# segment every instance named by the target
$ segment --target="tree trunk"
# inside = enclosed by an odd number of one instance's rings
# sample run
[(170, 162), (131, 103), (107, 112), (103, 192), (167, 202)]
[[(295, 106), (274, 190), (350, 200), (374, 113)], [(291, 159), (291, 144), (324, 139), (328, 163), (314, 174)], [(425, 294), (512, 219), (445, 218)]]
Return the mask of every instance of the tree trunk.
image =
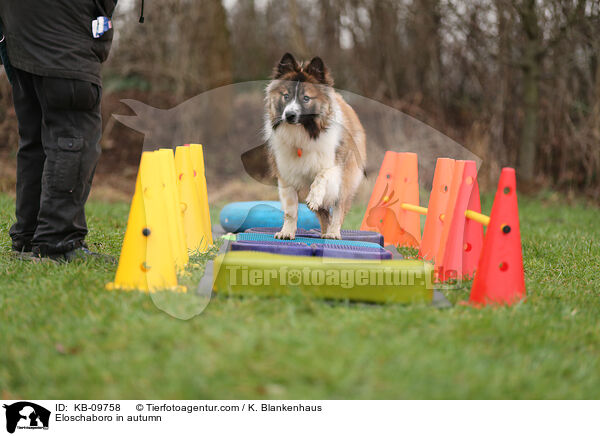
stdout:
[(523, 73), (523, 91), (524, 95), (523, 100), (523, 109), (524, 115), (522, 132), (518, 158), (518, 168), (519, 178), (526, 181), (531, 181), (534, 177), (537, 149), (538, 118), (539, 102), (539, 78), (538, 65), (533, 62), (530, 67), (524, 68)]
[(321, 48), (322, 51), (335, 56), (339, 54), (340, 47), (339, 24), (339, 16), (340, 12), (337, 3), (331, 0), (323, 0), (321, 3), (322, 10), (320, 23), (323, 34), (323, 45)]
[(307, 58), (311, 55), (309, 50), (305, 39), (304, 34), (300, 21), (300, 12), (296, 0), (289, 0), (289, 6), (290, 22), (292, 30), (292, 35), (291, 44), (294, 48), (294, 52), (298, 55), (301, 60)]
[(504, 166), (510, 161), (508, 151), (505, 142), (505, 122), (508, 90), (509, 88), (509, 69), (505, 61), (508, 58), (510, 49), (510, 24), (505, 13), (506, 3), (502, 0), (495, 0), (495, 8), (498, 19), (497, 39), (498, 63), (496, 73), (491, 77), (492, 81), (489, 85), (491, 90), (494, 86), (496, 90), (491, 98), (491, 113), (490, 128), (491, 146), (486, 157), (490, 159), (490, 167), (489, 180), (493, 186), (499, 176), (500, 168)]
[(533, 181), (536, 161), (538, 124), (540, 67), (541, 68), (543, 36), (539, 27), (536, 0), (526, 0), (519, 11), (521, 16), (522, 25), (526, 38), (522, 62), (523, 84), (523, 108), (524, 118), (518, 157), (518, 173), (519, 179), (528, 182)]

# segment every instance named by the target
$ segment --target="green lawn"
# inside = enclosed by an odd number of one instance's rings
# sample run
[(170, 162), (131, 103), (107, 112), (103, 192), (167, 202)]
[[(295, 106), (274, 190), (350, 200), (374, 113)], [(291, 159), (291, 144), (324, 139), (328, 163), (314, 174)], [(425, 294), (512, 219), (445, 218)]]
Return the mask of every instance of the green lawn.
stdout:
[[(580, 203), (567, 206), (561, 197), (551, 194), (534, 199), (520, 198), (521, 227), (528, 294), (528, 301), (510, 308), (475, 309), (458, 305), (446, 310), (423, 306), (387, 306), (321, 302), (297, 295), (274, 299), (215, 297), (203, 314), (187, 321), (173, 318), (156, 308), (148, 294), (105, 291), (104, 284), (113, 279), (116, 266), (103, 261), (67, 265), (33, 264), (13, 259), (7, 232), (14, 215), (13, 199), (0, 194), (0, 396), (5, 399), (26, 398), (169, 398), (174, 399), (275, 398), (600, 398), (600, 210)], [(89, 204), (90, 245), (95, 250), (118, 255), (126, 222), (128, 204)], [(468, 297), (468, 290), (444, 292), (453, 303)], [(352, 213), (348, 225), (357, 225), (361, 214)], [(485, 198), (484, 210), (489, 211), (490, 199)]]

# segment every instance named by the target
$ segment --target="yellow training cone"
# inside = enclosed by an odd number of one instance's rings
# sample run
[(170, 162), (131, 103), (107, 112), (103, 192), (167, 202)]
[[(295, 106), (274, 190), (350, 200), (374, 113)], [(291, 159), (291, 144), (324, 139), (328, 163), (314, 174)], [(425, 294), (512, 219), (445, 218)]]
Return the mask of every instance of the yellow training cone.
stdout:
[(205, 171), (203, 152), (203, 148), (201, 144), (190, 144), (190, 150), (192, 162), (192, 166), (194, 173), (194, 179), (197, 187), (202, 214), (204, 231), (207, 237), (207, 243), (212, 245), (213, 243), (209, 205), (208, 200), (207, 185)]
[(202, 211), (199, 200), (198, 190), (193, 177), (193, 172), (190, 149), (190, 146), (177, 146), (175, 153), (176, 181), (178, 188), (181, 206), (183, 213), (183, 225), (188, 249), (194, 251), (198, 250), (204, 252), (208, 250), (208, 238), (203, 224)]
[(146, 219), (140, 181), (140, 173), (138, 172), (135, 191), (131, 204), (128, 221), (123, 243), (117, 271), (114, 282), (106, 284), (107, 289), (142, 290), (148, 289), (145, 273), (146, 247), (146, 239), (142, 232), (146, 225)]
[(176, 186), (176, 176), (173, 149), (161, 149), (154, 152), (159, 156), (161, 181), (165, 186), (166, 199), (168, 203), (165, 207), (167, 214), (169, 237), (176, 267), (180, 271), (184, 269), (189, 260), (183, 227), (183, 218), (181, 212), (178, 190)]
[(129, 216), (115, 281), (106, 285), (107, 289), (137, 290), (151, 292), (161, 290), (176, 290), (185, 292), (186, 288), (177, 286), (177, 279), (167, 231), (166, 200), (165, 191), (160, 180), (156, 175), (160, 173), (160, 165), (158, 161), (158, 155), (151, 152), (143, 152)]

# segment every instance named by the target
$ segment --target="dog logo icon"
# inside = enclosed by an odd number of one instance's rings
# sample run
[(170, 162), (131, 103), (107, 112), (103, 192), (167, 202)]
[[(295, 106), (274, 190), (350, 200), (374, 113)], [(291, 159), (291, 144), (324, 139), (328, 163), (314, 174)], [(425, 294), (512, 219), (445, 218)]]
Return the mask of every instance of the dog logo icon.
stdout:
[(6, 410), (6, 428), (9, 433), (14, 433), (16, 429), (48, 429), (51, 412), (43, 407), (31, 402), (22, 401), (7, 405), (2, 405)]

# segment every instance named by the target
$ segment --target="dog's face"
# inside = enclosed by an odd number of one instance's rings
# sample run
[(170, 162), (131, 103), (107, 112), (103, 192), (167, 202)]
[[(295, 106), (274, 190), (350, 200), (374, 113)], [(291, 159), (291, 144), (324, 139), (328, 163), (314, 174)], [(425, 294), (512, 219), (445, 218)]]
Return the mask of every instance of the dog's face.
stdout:
[(268, 114), (273, 130), (285, 124), (298, 126), (306, 129), (311, 138), (316, 139), (321, 131), (327, 127), (328, 119), (331, 115), (333, 94), (332, 88), (333, 82), (322, 60), (318, 57), (313, 58), (307, 65), (298, 64), (291, 54), (286, 53), (275, 67), (272, 81), (267, 89), (267, 104)]

